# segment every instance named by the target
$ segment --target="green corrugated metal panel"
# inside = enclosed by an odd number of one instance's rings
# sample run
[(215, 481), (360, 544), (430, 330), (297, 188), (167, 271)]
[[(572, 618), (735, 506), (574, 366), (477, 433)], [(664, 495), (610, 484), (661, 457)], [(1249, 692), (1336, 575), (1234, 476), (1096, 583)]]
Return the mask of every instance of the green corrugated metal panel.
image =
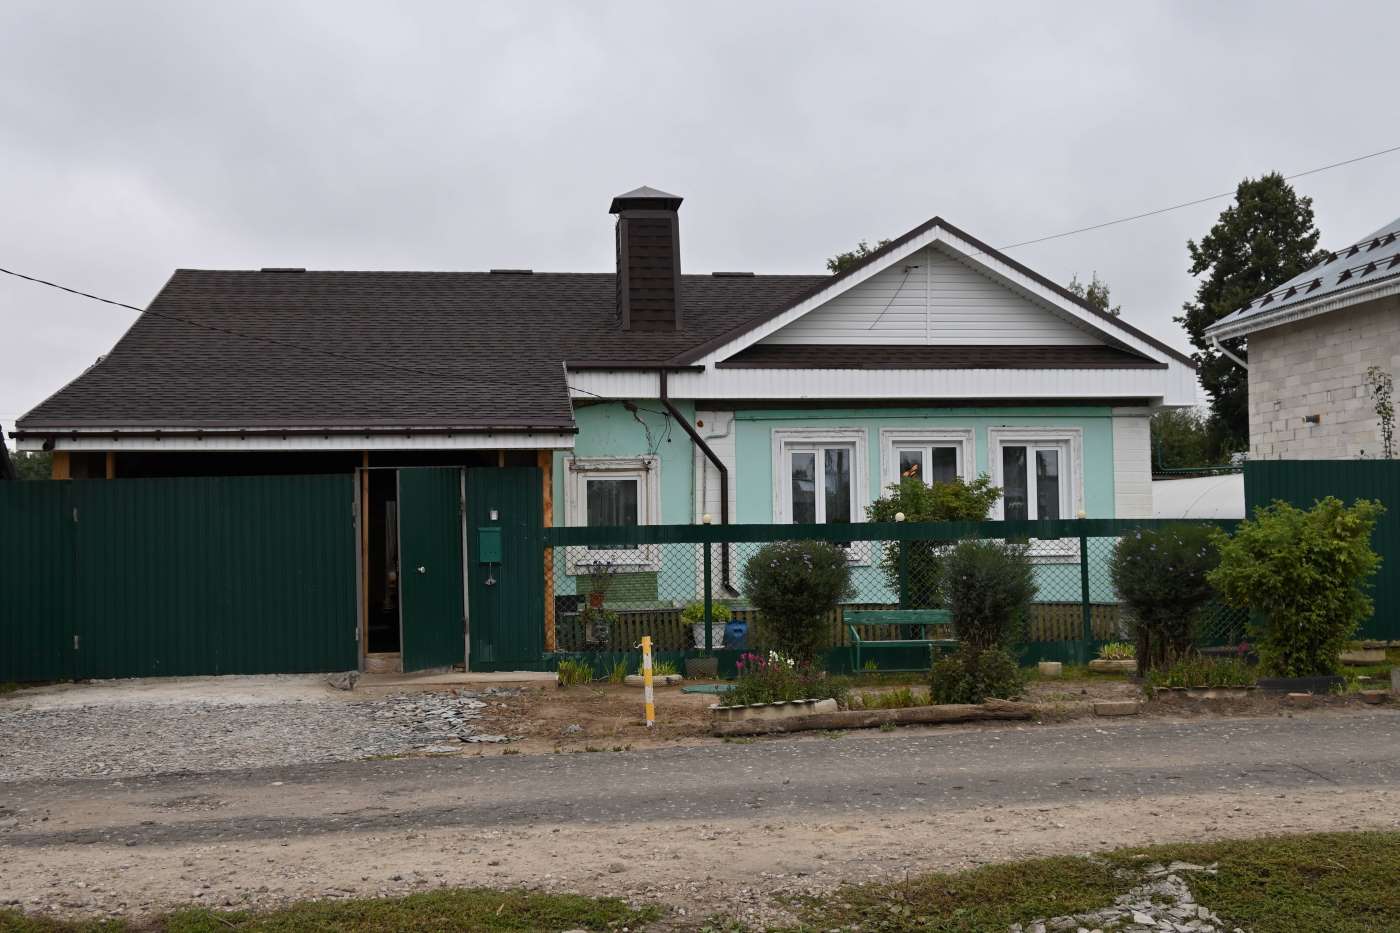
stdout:
[(463, 663), (465, 652), (463, 573), (462, 472), (460, 468), (417, 468), (398, 470), (398, 513), (401, 579), (402, 661), (405, 672)]
[(73, 567), (74, 530), (70, 482), (0, 482), (0, 682), (56, 680), (72, 678), (73, 634), (70, 605), (74, 590)]
[(192, 478), (74, 482), (78, 522), (76, 619), (82, 639), (76, 662), (78, 677), (103, 677), (329, 671), (357, 667), (354, 482), (349, 475)]
[(357, 666), (353, 480), (348, 476), (300, 476), (15, 483), (0, 488), (0, 587), (6, 606), (0, 628), (0, 679), (30, 680), (161, 675), (327, 671)]
[(471, 643), (470, 664), (474, 670), (500, 669), (538, 663), (543, 653), (543, 556), (540, 534), (543, 518), (542, 471), (532, 467), (467, 470), (468, 541), (475, 544), (480, 527), (501, 527), (501, 563), (483, 565), (474, 550), (468, 554), (468, 568)]
[(1305, 508), (1330, 495), (1349, 503), (1360, 498), (1379, 500), (1386, 508), (1373, 534), (1372, 545), (1384, 562), (1373, 580), (1374, 615), (1361, 627), (1360, 638), (1400, 640), (1400, 461), (1378, 460), (1329, 460), (1299, 461), (1281, 460), (1277, 461), (1249, 461), (1244, 468), (1247, 514), (1278, 499)]

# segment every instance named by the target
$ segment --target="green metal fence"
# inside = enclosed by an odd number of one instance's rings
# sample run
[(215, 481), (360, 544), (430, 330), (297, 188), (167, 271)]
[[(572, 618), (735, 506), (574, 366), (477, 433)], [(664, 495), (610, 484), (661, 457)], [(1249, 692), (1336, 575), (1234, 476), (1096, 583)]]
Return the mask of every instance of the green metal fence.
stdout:
[(0, 644), (0, 682), (78, 678), (345, 670), (357, 665), (354, 494), (353, 479), (348, 475), (0, 483)]
[[(1086, 661), (1103, 642), (1129, 638), (1129, 617), (1112, 584), (1108, 565), (1118, 538), (1136, 529), (1184, 523), (1156, 520), (1070, 520), (1064, 521), (913, 524), (671, 526), (546, 528), (543, 535), (553, 572), (555, 642), (559, 652), (615, 656), (633, 650), (642, 635), (651, 635), (659, 652), (699, 653), (723, 644), (723, 631), (713, 623), (713, 607), (726, 606), (733, 621), (746, 623), (748, 649), (770, 647), (763, 623), (743, 595), (744, 565), (767, 543), (782, 540), (823, 540), (839, 544), (849, 554), (855, 595), (827, 618), (828, 666), (839, 669), (850, 663), (848, 609), (930, 608), (938, 604), (931, 578), (939, 552), (964, 539), (999, 539), (1026, 543), (1032, 559), (1037, 591), (1029, 618), (1023, 621), (1020, 649), (1022, 660)], [(1200, 636), (1203, 645), (1237, 644), (1244, 636), (1245, 613), (1216, 606), (1205, 615)], [(884, 668), (927, 666), (927, 651), (890, 647), (862, 652)], [(589, 625), (596, 614), (587, 612), (591, 592), (601, 592), (607, 627)], [(863, 639), (897, 638), (895, 626), (858, 628)], [(685, 619), (686, 606), (713, 624), (693, 624)], [(1230, 529), (1235, 522), (1206, 523)]]
[(1311, 507), (1316, 501), (1330, 495), (1349, 503), (1361, 498), (1379, 500), (1386, 508), (1373, 533), (1372, 545), (1382, 559), (1381, 568), (1371, 582), (1375, 613), (1361, 627), (1360, 638), (1393, 641), (1400, 640), (1400, 574), (1395, 571), (1400, 562), (1400, 460), (1325, 460), (1303, 461), (1248, 461), (1244, 473), (1247, 514), (1278, 500), (1303, 508)]

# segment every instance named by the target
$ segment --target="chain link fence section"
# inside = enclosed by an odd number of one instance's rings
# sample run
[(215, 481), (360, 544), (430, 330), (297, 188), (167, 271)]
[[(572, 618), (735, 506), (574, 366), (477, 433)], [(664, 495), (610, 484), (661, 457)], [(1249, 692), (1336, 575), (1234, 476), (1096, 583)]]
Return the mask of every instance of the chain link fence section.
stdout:
[[(613, 653), (634, 651), (643, 635), (650, 635), (658, 652), (689, 652), (735, 645), (735, 631), (726, 636), (724, 621), (741, 624), (743, 648), (762, 652), (771, 648), (761, 618), (743, 596), (744, 566), (772, 540), (830, 540), (848, 553), (853, 595), (824, 620), (828, 648), (848, 647), (850, 638), (844, 615), (847, 610), (940, 608), (939, 564), (960, 539), (989, 538), (1026, 546), (1033, 567), (1036, 595), (1019, 637), (1023, 659), (1088, 659), (1103, 641), (1131, 641), (1131, 615), (1112, 584), (1111, 561), (1119, 536), (1142, 522), (1100, 520), (1083, 524), (1116, 526), (1112, 535), (1034, 537), (1012, 534), (1010, 524), (991, 522), (954, 526), (922, 525), (899, 526), (900, 539), (878, 535), (879, 525), (709, 527), (702, 536), (691, 526), (677, 526), (673, 536), (720, 539), (655, 542), (645, 539), (667, 536), (656, 529), (638, 529), (627, 544), (627, 529), (601, 529), (595, 543), (552, 546), (555, 651)], [(1212, 605), (1197, 626), (1200, 645), (1237, 645), (1244, 637), (1247, 613)], [(876, 641), (901, 637), (898, 625), (871, 625), (862, 625), (861, 638)], [(707, 646), (703, 622), (707, 588), (714, 617)], [(588, 538), (590, 529), (568, 529), (571, 538)], [(1056, 523), (1066, 529), (1081, 525), (1073, 521)], [(770, 540), (723, 540), (759, 536)]]

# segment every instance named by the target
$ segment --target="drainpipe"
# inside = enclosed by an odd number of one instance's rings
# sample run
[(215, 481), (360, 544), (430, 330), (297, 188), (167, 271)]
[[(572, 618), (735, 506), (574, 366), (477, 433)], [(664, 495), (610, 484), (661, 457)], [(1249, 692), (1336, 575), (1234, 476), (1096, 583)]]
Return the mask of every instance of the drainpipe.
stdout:
[(1211, 346), (1216, 350), (1229, 359), (1241, 368), (1248, 371), (1248, 367), (1247, 362), (1222, 345), (1217, 337), (1211, 336)]
[[(668, 374), (666, 370), (659, 370), (659, 399), (668, 412), (690, 437), (718, 472), (720, 485), (720, 525), (729, 525), (729, 476), (727, 467), (696, 429), (671, 402), (668, 395)], [(720, 581), (723, 588), (731, 595), (738, 595), (737, 591), (730, 582), (730, 544), (724, 541), (721, 545), (721, 566)]]

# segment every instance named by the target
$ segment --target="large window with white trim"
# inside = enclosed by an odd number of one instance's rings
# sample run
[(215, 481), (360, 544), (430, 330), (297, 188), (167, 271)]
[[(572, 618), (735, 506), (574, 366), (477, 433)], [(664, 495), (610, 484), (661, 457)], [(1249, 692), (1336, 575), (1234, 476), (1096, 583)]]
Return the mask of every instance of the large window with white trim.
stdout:
[(936, 482), (948, 482), (956, 478), (969, 479), (972, 466), (972, 432), (967, 430), (881, 429), (882, 488), (894, 484), (906, 477), (916, 477), (929, 486)]
[(867, 456), (866, 431), (858, 429), (780, 429), (774, 431), (774, 516), (777, 523), (812, 524), (840, 524), (862, 521), (867, 500), (865, 463)]
[[(1083, 508), (1082, 430), (1076, 428), (1056, 429), (993, 428), (989, 432), (989, 452), (991, 457), (993, 482), (1003, 491), (995, 510), (996, 516), (1006, 520), (1046, 520), (1075, 518)], [(1058, 555), (1068, 558), (1077, 554), (1077, 544), (1070, 542), (1032, 541), (1032, 554), (1038, 558), (1051, 559)]]
[[(659, 457), (649, 456), (630, 458), (566, 458), (566, 522), (572, 526), (632, 526), (653, 524), (659, 521)], [(646, 546), (626, 547), (589, 546), (586, 557), (581, 554), (576, 557), (577, 562), (601, 562), (635, 566), (639, 569), (655, 569), (655, 549)]]

